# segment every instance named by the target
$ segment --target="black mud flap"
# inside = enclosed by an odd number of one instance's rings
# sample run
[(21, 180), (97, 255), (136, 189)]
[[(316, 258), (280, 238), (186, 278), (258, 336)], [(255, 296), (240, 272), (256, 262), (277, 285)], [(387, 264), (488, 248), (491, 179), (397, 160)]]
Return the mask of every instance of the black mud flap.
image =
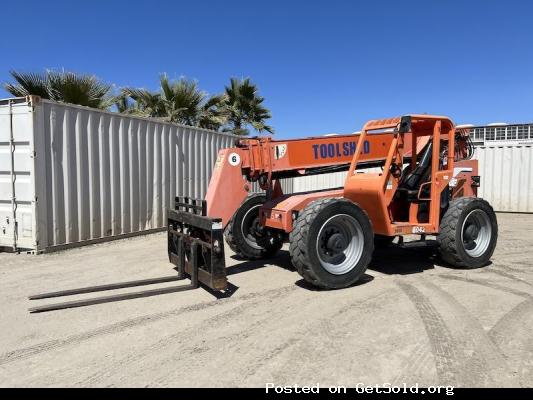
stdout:
[(226, 275), (222, 221), (218, 218), (210, 218), (205, 215), (205, 201), (186, 198), (176, 197), (175, 210), (167, 210), (168, 228), (168, 249), (169, 261), (177, 267), (179, 278), (191, 278), (191, 284), (197, 286), (201, 283), (216, 291), (222, 291), (228, 289), (228, 284)]

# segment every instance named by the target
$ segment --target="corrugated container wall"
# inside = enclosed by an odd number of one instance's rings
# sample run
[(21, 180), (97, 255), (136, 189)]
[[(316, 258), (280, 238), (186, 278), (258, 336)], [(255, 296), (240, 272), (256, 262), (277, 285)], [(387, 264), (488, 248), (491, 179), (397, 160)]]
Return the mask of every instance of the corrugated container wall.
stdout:
[[(172, 207), (175, 195), (204, 198), (213, 165), (219, 149), (233, 146), (235, 136), (196, 128), (166, 123), (33, 98), (31, 101), (14, 100), (0, 103), (0, 246), (9, 247), (13, 246), (13, 205), (17, 222), (17, 247), (43, 250), (52, 247), (162, 228), (166, 225), (164, 218), (165, 208)], [(15, 201), (12, 200), (11, 175), (11, 153), (14, 148), (14, 163)], [(14, 140), (9, 139), (12, 131)]]
[(533, 212), (533, 144), (508, 143), (492, 144), (493, 143), (476, 147), (475, 158), (479, 159), (479, 168), (481, 179), (481, 184), (478, 195), (490, 202), (496, 211), (523, 212)]
[[(347, 176), (347, 171), (343, 171), (339, 172), (336, 172), (302, 177), (292, 178), (292, 188), (294, 192), (301, 192), (322, 189), (330, 189), (343, 187)], [(358, 171), (362, 173), (378, 173), (382, 171), (378, 166), (373, 168), (365, 168)]]

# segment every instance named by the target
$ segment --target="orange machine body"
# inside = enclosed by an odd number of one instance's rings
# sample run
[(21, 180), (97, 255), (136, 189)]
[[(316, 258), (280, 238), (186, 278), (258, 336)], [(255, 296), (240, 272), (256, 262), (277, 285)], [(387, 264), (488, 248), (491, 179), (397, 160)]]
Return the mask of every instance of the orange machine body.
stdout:
[[(224, 226), (228, 223), (232, 215), (251, 190), (251, 182), (258, 182), (261, 188), (267, 190), (276, 186), (275, 182), (279, 179), (321, 173), (320, 168), (338, 168), (338, 170), (348, 169), (358, 148), (360, 134), (325, 136), (281, 141), (273, 140), (269, 137), (239, 140), (236, 147), (219, 150), (206, 196), (208, 216), (222, 219)], [(391, 133), (383, 132), (367, 138), (362, 142), (360, 160), (362, 164), (379, 162), (386, 157), (392, 141)], [(408, 156), (411, 152), (411, 140), (405, 150)], [(427, 143), (423, 140), (418, 143), (419, 150)], [(283, 194), (277, 191), (277, 195)]]
[[(411, 119), (411, 138), (401, 134), (395, 134), (383, 168), (385, 172), (377, 174), (357, 174), (356, 170), (360, 159), (359, 152), (354, 157), (346, 179), (343, 196), (358, 203), (368, 214), (372, 222), (375, 233), (390, 236), (406, 234), (437, 233), (439, 229), (441, 201), (441, 194), (449, 185), (454, 175), (455, 153), (455, 128), (451, 120), (445, 117), (421, 115), (413, 115)], [(400, 202), (396, 195), (401, 175), (392, 173), (391, 165), (395, 164), (402, 168), (404, 164), (406, 141), (410, 140), (414, 141), (426, 137), (432, 142), (431, 175), (429, 180), (421, 185), (416, 200)], [(362, 132), (361, 140), (374, 131), (396, 126), (400, 123), (400, 119), (380, 121), (372, 121), (366, 124)], [(419, 215), (419, 206), (425, 203), (429, 207), (423, 218)], [(447, 143), (447, 155), (444, 160), (441, 156), (443, 142)], [(411, 168), (416, 168), (417, 156), (411, 158)], [(427, 186), (429, 194), (423, 196), (423, 188)], [(474, 195), (473, 189), (468, 195)]]
[[(360, 205), (369, 215), (375, 233), (390, 236), (409, 234), (437, 233), (439, 228), (442, 192), (446, 190), (451, 190), (451, 197), (476, 196), (476, 187), (472, 183), (472, 177), (477, 175), (477, 160), (460, 160), (461, 147), (456, 148), (454, 125), (448, 117), (424, 115), (411, 116), (372, 121), (366, 124), (360, 134), (314, 137), (302, 139), (279, 141), (268, 138), (240, 140), (234, 148), (220, 150), (206, 197), (208, 216), (220, 218), (225, 226), (251, 190), (251, 182), (257, 182), (267, 193), (268, 202), (263, 205), (260, 213), (261, 225), (290, 233), (293, 221), (301, 210), (311, 201), (326, 197), (345, 197)], [(278, 179), (347, 170), (346, 182), (342, 188), (283, 195)], [(409, 162), (411, 170), (416, 167), (421, 152), (428, 144), (432, 143), (431, 176), (420, 188), (414, 199), (407, 201), (398, 195), (402, 171)], [(398, 129), (406, 117), (410, 125), (402, 130)], [(381, 172), (370, 172), (365, 168), (381, 166)]]

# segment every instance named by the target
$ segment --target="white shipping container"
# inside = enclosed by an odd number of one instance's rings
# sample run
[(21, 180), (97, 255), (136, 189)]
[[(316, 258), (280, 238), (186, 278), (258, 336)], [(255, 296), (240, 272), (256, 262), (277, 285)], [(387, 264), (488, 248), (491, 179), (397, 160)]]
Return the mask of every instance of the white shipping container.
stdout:
[[(41, 251), (88, 243), (163, 229), (165, 225), (165, 209), (172, 206), (175, 195), (204, 198), (211, 172), (219, 149), (233, 146), (236, 136), (207, 130), (124, 115), (30, 97), (26, 99), (0, 100), (0, 248), (27, 249)], [(475, 157), (479, 159), (481, 181), (480, 196), (488, 200), (497, 211), (533, 212), (533, 142), (486, 143), (476, 148)], [(346, 171), (328, 174), (281, 180), (285, 194), (344, 186)], [(257, 191), (259, 187), (255, 183), (252, 190)]]
[(236, 136), (207, 130), (124, 115), (30, 97), (26, 99), (0, 100), (0, 247), (30, 249), (40, 251), (78, 244), (82, 244), (165, 228), (165, 208), (172, 207), (175, 195), (204, 198), (211, 172), (219, 149), (233, 146)]
[(479, 159), (479, 171), (481, 178), (481, 184), (478, 195), (490, 202), (496, 211), (507, 212), (533, 212), (533, 143), (511, 143), (492, 143), (476, 147), (475, 158)]

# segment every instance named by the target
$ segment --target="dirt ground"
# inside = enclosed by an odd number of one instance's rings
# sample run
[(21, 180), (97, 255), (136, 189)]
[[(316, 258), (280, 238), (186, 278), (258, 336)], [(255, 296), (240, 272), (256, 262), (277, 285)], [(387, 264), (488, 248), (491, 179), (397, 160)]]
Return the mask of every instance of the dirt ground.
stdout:
[[(412, 250), (391, 249), (376, 254), (362, 283), (348, 289), (333, 291), (317, 291), (304, 284), (297, 273), (291, 270), (287, 250), (268, 262), (246, 262), (228, 255), (229, 279), (238, 289), (230, 298), (217, 299), (203, 289), (81, 308), (29, 315), (28, 307), (58, 300), (28, 301), (27, 295), (46, 291), (167, 275), (173, 273), (166, 257), (166, 238), (162, 233), (39, 256), (0, 254), (1, 293), (0, 386), (72, 386), (76, 387), (129, 386), (200, 386), (264, 386), (267, 382), (279, 385), (310, 384), (354, 386), (359, 383), (473, 386), (533, 386), (533, 215), (498, 214), (500, 229), (499, 242), (491, 265), (482, 269), (466, 271), (439, 266), (433, 258)], [(173, 286), (175, 282), (154, 287)]]

